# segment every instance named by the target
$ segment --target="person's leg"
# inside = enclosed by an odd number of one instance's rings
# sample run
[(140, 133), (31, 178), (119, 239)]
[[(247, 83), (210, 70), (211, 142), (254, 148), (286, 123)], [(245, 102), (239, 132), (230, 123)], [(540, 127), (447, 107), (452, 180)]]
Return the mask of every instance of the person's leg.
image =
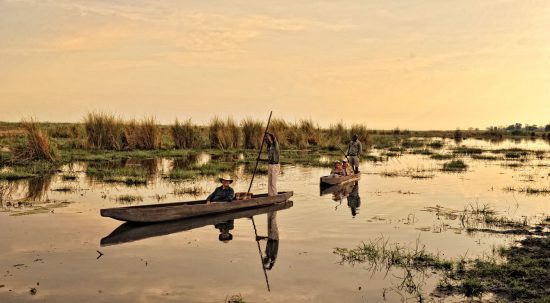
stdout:
[(278, 194), (277, 187), (277, 178), (280, 171), (279, 166), (278, 164), (271, 164), (273, 165), (268, 165), (268, 194), (269, 196), (276, 195)]

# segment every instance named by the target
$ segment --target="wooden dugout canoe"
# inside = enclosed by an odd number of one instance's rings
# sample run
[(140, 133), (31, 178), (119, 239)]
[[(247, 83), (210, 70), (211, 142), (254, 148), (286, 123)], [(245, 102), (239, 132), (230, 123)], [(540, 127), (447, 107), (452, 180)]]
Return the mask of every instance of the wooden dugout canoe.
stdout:
[(324, 176), (320, 178), (320, 181), (321, 185), (326, 186), (341, 184), (350, 182), (357, 181), (361, 178), (361, 173), (356, 174), (347, 176)]
[(280, 192), (276, 195), (272, 196), (268, 196), (267, 194), (255, 195), (250, 200), (235, 200), (231, 202), (214, 202), (207, 204), (205, 200), (159, 204), (101, 209), (100, 214), (104, 217), (109, 217), (120, 221), (133, 222), (149, 223), (169, 221), (201, 216), (221, 213), (259, 207), (265, 206), (287, 201), (293, 194), (292, 190), (288, 192)]
[(153, 237), (163, 236), (206, 226), (213, 225), (231, 220), (246, 218), (271, 212), (284, 210), (294, 206), (292, 201), (281, 202), (268, 206), (232, 212), (179, 220), (151, 224), (141, 223), (124, 223), (118, 227), (107, 236), (101, 239), (100, 246), (105, 246), (114, 245), (136, 241)]

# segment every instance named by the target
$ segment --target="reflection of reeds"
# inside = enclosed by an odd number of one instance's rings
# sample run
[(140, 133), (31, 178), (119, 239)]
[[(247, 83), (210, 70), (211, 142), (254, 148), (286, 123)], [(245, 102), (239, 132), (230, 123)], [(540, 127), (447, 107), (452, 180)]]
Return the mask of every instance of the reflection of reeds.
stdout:
[(46, 175), (39, 177), (33, 178), (28, 180), (28, 189), (26, 199), (34, 201), (42, 201), (47, 192), (51, 184), (53, 175)]

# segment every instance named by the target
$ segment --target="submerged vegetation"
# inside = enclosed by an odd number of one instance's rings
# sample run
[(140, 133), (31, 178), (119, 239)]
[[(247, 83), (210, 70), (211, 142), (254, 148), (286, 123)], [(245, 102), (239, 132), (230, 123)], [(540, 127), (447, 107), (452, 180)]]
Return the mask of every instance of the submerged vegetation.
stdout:
[(469, 298), (482, 298), (483, 295), (492, 294), (500, 300), (508, 302), (548, 302), (550, 298), (550, 243), (550, 234), (540, 237), (528, 237), (520, 241), (518, 246), (502, 247), (493, 251), (493, 256), (480, 257), (473, 259), (460, 258), (456, 259), (444, 259), (440, 255), (427, 252), (424, 246), (417, 241), (416, 246), (412, 248), (395, 243), (390, 244), (388, 239), (381, 237), (365, 242), (353, 249), (341, 248), (335, 248), (333, 253), (339, 256), (341, 264), (367, 264), (366, 269), (370, 271), (388, 271), (394, 267), (401, 269), (404, 273), (402, 282), (398, 287), (405, 290), (410, 294), (414, 294), (417, 302), (425, 302), (428, 295), (421, 287), (421, 281), (417, 281), (416, 277), (425, 275), (427, 269), (436, 270), (440, 275), (440, 280), (437, 287), (431, 295), (441, 296), (462, 295)]

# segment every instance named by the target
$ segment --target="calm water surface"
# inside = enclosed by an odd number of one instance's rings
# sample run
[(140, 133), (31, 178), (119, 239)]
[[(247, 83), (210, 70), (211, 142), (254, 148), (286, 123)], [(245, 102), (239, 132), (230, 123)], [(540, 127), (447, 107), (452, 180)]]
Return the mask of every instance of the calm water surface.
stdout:
[[(327, 169), (284, 166), (278, 190), (294, 190), (293, 207), (278, 212), (277, 220), (280, 237), (277, 259), (272, 269), (267, 271), (271, 292), (267, 291), (251, 219), (239, 219), (234, 221), (233, 240), (226, 243), (218, 241), (219, 231), (212, 225), (172, 234), (122, 244), (101, 247), (99, 242), (122, 223), (99, 215), (100, 208), (120, 206), (115, 198), (123, 194), (141, 195), (144, 201), (136, 204), (160, 203), (205, 198), (209, 193), (202, 193), (197, 196), (174, 194), (175, 189), (185, 186), (194, 186), (210, 190), (217, 186), (215, 180), (205, 179), (177, 184), (166, 181), (161, 176), (170, 170), (173, 164), (169, 159), (152, 160), (145, 164), (136, 161), (135, 165), (147, 165), (152, 171), (148, 186), (131, 187), (103, 183), (85, 176), (86, 163), (77, 163), (62, 169), (76, 171), (77, 181), (62, 181), (61, 173), (37, 184), (27, 181), (18, 183), (13, 193), (14, 198), (32, 195), (36, 201), (73, 201), (69, 206), (38, 214), (13, 216), (19, 209), (0, 213), (0, 302), (223, 302), (230, 295), (241, 294), (247, 302), (378, 302), (385, 296), (387, 302), (400, 302), (404, 299), (414, 300), (401, 285), (403, 273), (397, 268), (388, 273), (369, 270), (368, 264), (339, 264), (340, 258), (333, 253), (335, 247), (353, 248), (364, 242), (382, 237), (390, 242), (413, 247), (420, 242), (429, 251), (450, 258), (490, 255), (494, 247), (511, 243), (518, 238), (480, 233), (469, 234), (460, 228), (460, 222), (424, 210), (428, 207), (440, 206), (460, 210), (471, 205), (490, 205), (499, 215), (520, 219), (526, 216), (531, 223), (550, 211), (548, 196), (505, 191), (505, 187), (549, 187), (550, 162), (534, 158), (516, 167), (507, 166), (511, 161), (487, 161), (464, 158), (469, 167), (466, 173), (445, 173), (440, 171), (442, 163), (423, 155), (404, 155), (384, 162), (363, 164), (363, 174), (355, 189), (361, 202), (345, 197), (352, 187), (343, 193), (320, 196), (319, 177), (327, 173)], [(548, 144), (539, 141), (492, 143), (467, 139), (462, 144), (494, 149), (520, 147), (542, 150), (550, 156)], [(428, 272), (426, 276), (418, 274), (416, 281), (426, 295), (432, 291), (438, 280), (438, 275)], [(237, 191), (246, 191), (250, 176), (240, 171), (234, 186)], [(267, 216), (263, 214), (254, 217), (260, 235), (267, 235)], [(266, 192), (266, 176), (259, 176), (252, 191), (256, 193)], [(410, 178), (407, 173), (413, 171), (432, 176), (428, 178)], [(54, 190), (68, 186), (76, 190), (67, 193)], [(386, 177), (391, 172), (399, 172), (398, 177)], [(200, 157), (199, 161), (208, 162), (210, 157)], [(265, 250), (266, 242), (261, 241), (262, 254)], [(30, 295), (30, 288), (36, 288), (36, 295)]]

